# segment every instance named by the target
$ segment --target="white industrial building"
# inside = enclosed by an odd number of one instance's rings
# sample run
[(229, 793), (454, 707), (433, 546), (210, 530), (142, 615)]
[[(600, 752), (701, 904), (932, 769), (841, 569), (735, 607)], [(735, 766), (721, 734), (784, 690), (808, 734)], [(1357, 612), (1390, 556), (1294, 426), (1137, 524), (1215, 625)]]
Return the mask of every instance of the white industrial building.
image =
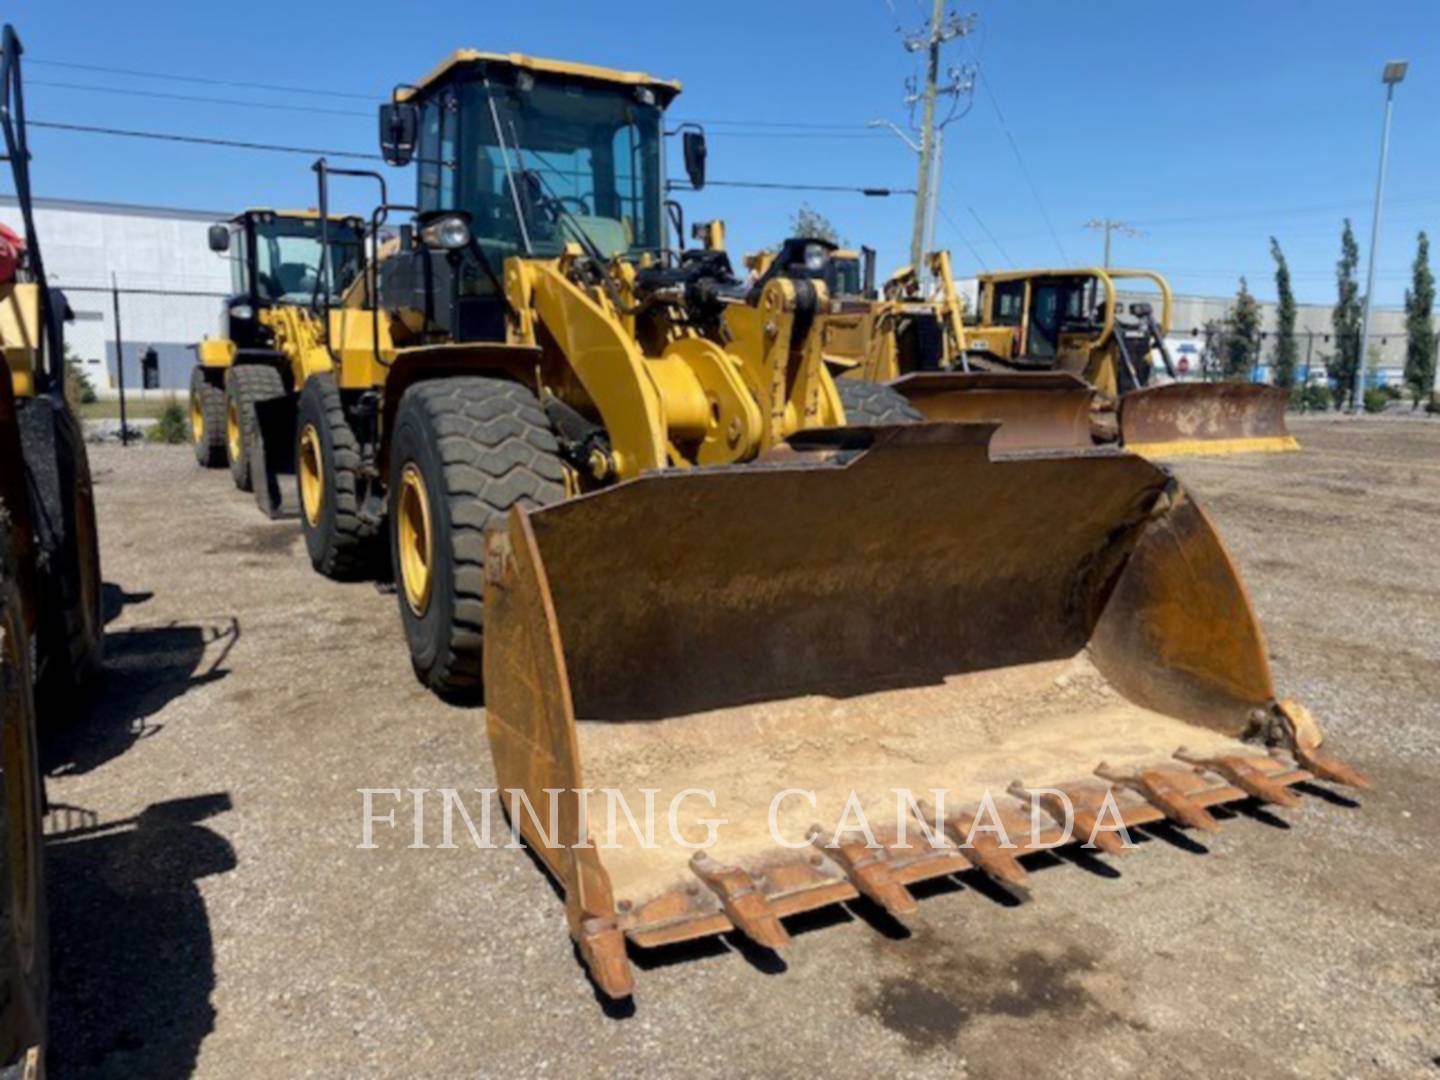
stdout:
[[(167, 391), (186, 389), (194, 357), (191, 346), (203, 336), (218, 333), (223, 300), (231, 291), (228, 259), (209, 250), (206, 227), (234, 213), (58, 199), (35, 199), (35, 221), (51, 285), (63, 289), (76, 318), (67, 328), (67, 343), (99, 391), (113, 390), (117, 384), (113, 283), (118, 285), (126, 393), (141, 389), (140, 355), (152, 347), (159, 358), (160, 388)], [(23, 234), (18, 206), (13, 196), (0, 196), (0, 221)]]

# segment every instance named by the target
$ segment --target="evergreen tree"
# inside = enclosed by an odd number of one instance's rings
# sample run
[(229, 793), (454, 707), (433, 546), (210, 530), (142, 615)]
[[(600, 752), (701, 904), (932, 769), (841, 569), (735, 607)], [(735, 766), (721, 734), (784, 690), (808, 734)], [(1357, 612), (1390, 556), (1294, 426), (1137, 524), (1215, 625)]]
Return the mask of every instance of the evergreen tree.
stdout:
[(1335, 338), (1335, 352), (1326, 360), (1330, 378), (1337, 382), (1335, 399), (1337, 408), (1343, 408), (1346, 400), (1353, 397), (1354, 380), (1361, 357), (1360, 339), (1362, 315), (1361, 304), (1356, 275), (1359, 261), (1359, 252), (1350, 221), (1347, 217), (1343, 225), (1341, 241), (1341, 257), (1336, 265), (1337, 285), (1337, 302), (1332, 312), (1332, 326)]
[(1277, 386), (1288, 389), (1294, 386), (1298, 352), (1295, 330), (1296, 318), (1296, 305), (1287, 261), (1276, 238), (1271, 236), (1271, 252), (1276, 264), (1275, 280), (1278, 299), (1276, 321), (1276, 338), (1274, 358), (1274, 381)]
[(1249, 291), (1246, 279), (1242, 275), (1233, 306), (1226, 316), (1222, 354), (1223, 371), (1227, 378), (1238, 381), (1246, 379), (1259, 360), (1261, 307)]
[(1435, 279), (1429, 264), (1429, 246), (1427, 234), (1422, 230), (1418, 235), (1416, 255), (1412, 267), (1412, 283), (1405, 295), (1407, 342), (1404, 379), (1417, 406), (1431, 394), (1435, 377), (1436, 335), (1433, 319), (1433, 310), (1436, 292)]
[(832, 244), (843, 247), (843, 242), (837, 229), (827, 217), (806, 203), (801, 206), (792, 217), (790, 236), (794, 237), (824, 240)]

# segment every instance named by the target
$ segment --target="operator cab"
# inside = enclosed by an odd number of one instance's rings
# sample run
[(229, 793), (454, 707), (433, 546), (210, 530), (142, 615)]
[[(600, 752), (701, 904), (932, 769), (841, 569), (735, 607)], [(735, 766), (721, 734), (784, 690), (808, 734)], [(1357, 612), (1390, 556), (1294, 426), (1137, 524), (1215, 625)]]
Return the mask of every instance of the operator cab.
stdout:
[(337, 300), (361, 272), (364, 264), (364, 224), (357, 217), (331, 217), (329, 222), (330, 268), (328, 288), (320, 288), (323, 260), (322, 223), (316, 212), (252, 209), (210, 227), (209, 244), (212, 250), (229, 258), (233, 291), (224, 304), (221, 334), (241, 348), (262, 348), (270, 346), (269, 331), (258, 320), (260, 309), (277, 304), (308, 305)]

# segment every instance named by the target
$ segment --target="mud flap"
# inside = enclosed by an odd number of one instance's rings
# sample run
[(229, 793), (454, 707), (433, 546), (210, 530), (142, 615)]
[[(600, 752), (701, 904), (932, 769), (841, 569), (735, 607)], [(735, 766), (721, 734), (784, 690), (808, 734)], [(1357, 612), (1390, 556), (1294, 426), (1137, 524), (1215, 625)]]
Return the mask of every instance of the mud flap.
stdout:
[(1170, 457), (1298, 450), (1299, 445), (1284, 423), (1289, 394), (1282, 388), (1252, 383), (1175, 383), (1142, 389), (1122, 396), (1119, 403), (1119, 428), (1122, 444), (1133, 452), (1154, 457)]
[(981, 372), (915, 372), (889, 383), (930, 421), (997, 422), (1000, 426), (991, 444), (996, 451), (1024, 449), (1081, 449), (1091, 446), (1090, 413), (1095, 391), (1085, 381), (1069, 373)]
[(294, 395), (288, 395), (254, 402), (256, 420), (250, 458), (252, 471), (259, 470), (258, 474), (251, 477), (257, 506), (272, 520), (299, 518), (299, 498), (295, 456), (297, 404)]

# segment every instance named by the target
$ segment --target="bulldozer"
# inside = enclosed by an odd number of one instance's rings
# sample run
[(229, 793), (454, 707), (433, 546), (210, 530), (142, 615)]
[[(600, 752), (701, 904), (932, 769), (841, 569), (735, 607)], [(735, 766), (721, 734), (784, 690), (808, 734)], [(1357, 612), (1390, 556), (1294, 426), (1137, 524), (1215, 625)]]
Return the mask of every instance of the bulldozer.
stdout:
[(22, 45), (12, 26), (4, 26), (0, 43), (0, 129), (23, 229), (18, 233), (0, 228), (0, 345), (5, 357), (0, 384), (0, 827), (5, 837), (0, 846), (0, 1070), (40, 1076), (46, 1031), (49, 960), (43, 858), (43, 781), (36, 752), (41, 731), (72, 716), (83, 703), (83, 690), (98, 676), (103, 652), (102, 592), (92, 483), (81, 427), (65, 398), (64, 324), (71, 314), (62, 292), (49, 286), (34, 219), (21, 71)]
[[(979, 275), (977, 311), (968, 317), (945, 251), (926, 256), (935, 285), (934, 296), (923, 296), (914, 268), (901, 268), (886, 283), (880, 296), (858, 291), (833, 297), (823, 325), (827, 361), (837, 373), (885, 384), (900, 392), (925, 418), (949, 420), (990, 419), (1000, 422), (999, 445), (1014, 449), (1117, 443), (1145, 456), (1170, 457), (1299, 449), (1285, 423), (1286, 393), (1281, 389), (1257, 384), (1182, 382), (1165, 344), (1173, 301), (1167, 280), (1154, 271), (1122, 269), (1023, 270)], [(1132, 281), (1150, 285), (1159, 299), (1159, 315), (1150, 301), (1120, 302), (1119, 287)], [(830, 245), (799, 240), (817, 264)], [(851, 265), (846, 253), (830, 251), (843, 269)], [(1157, 379), (1156, 358), (1169, 381)]]
[[(295, 440), (302, 522), (312, 556), (355, 538), (328, 525), (342, 508), (388, 541), (401, 621), (416, 677), (447, 699), (484, 702), (489, 751), (514, 824), (563, 891), (569, 930), (600, 994), (619, 999), (635, 989), (627, 950), (735, 931), (763, 947), (784, 948), (787, 916), (865, 896), (901, 918), (915, 911), (914, 883), (971, 869), (1023, 891), (1025, 854), (1070, 838), (1063, 822), (1029, 816), (1026, 796), (1091, 823), (1111, 806), (1117, 822), (1217, 827), (1207, 807), (1253, 797), (1290, 805), (1299, 781), (1366, 782), (1330, 750), (1309, 712), (1275, 693), (1259, 628), (1241, 580), (1207, 516), (1167, 470), (1116, 447), (1008, 451), (994, 422), (920, 423), (893, 389), (830, 374), (820, 325), (831, 301), (824, 268), (782, 256), (742, 281), (721, 249), (672, 247), (666, 220), (683, 238), (683, 214), (666, 200), (663, 114), (681, 88), (651, 75), (513, 54), (459, 51), (380, 108), (381, 153), (390, 164), (416, 168), (416, 202), (391, 204), (383, 174), (317, 165), (322, 230), (336, 177), (378, 184), (366, 269), (333, 307), (312, 311)], [(671, 837), (623, 839), (599, 825), (617, 801), (640, 812), (663, 791)], [(879, 811), (898, 787), (928, 794), (904, 818), (867, 836), (847, 824), (846, 810)], [(993, 791), (1016, 844), (967, 841)], [(704, 133), (684, 129), (681, 148), (690, 188), (705, 186)], [(383, 250), (378, 238), (391, 213), (410, 215)], [(924, 846), (906, 845), (904, 824), (931, 834)]]
[[(287, 348), (285, 336), (304, 323), (322, 288), (340, 293), (363, 269), (364, 227), (361, 219), (341, 217), (327, 224), (332, 258), (321, 258), (321, 225), (317, 211), (251, 208), (211, 227), (207, 236), (211, 250), (229, 259), (233, 290), (222, 306), (220, 334), (198, 342), (189, 393), (190, 432), (197, 463), (206, 468), (228, 467), (237, 489), (256, 492), (257, 502), (271, 517), (292, 516), (299, 509), (285, 496), (293, 485), (294, 464), (286, 458), (293, 444), (293, 415), (305, 374), (291, 363), (299, 350)], [(279, 433), (265, 441), (257, 425), (268, 415)], [(321, 264), (330, 267), (327, 281), (321, 283)], [(286, 431), (285, 416), (292, 418)]]

